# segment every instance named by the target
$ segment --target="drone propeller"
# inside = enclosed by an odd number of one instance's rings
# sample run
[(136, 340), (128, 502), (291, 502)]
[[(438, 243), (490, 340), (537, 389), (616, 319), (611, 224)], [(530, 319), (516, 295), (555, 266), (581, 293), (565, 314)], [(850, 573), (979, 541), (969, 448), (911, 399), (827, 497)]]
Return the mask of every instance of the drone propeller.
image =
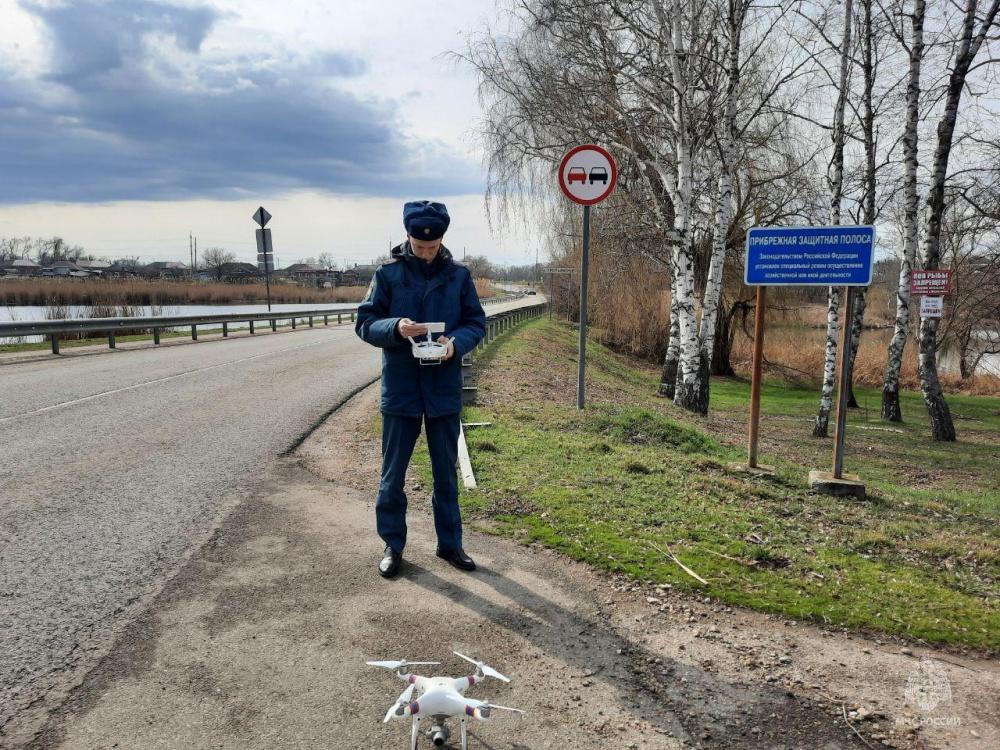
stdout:
[(481, 671), (484, 676), (490, 676), (505, 682), (509, 683), (510, 679), (500, 673), (487, 665), (484, 662), (475, 660), (456, 651), (452, 651), (455, 655), (475, 665)]
[(521, 714), (525, 714), (525, 711), (521, 709), (509, 707), (488, 703), (485, 705), (490, 709), (498, 709), (510, 711), (515, 712)]
[(390, 707), (385, 716), (383, 723), (387, 723), (396, 711), (409, 704), (415, 687), (415, 685), (411, 684), (402, 693), (394, 704)]
[(419, 665), (437, 665), (441, 662), (415, 662), (404, 659), (397, 661), (373, 661), (365, 662), (369, 665), (394, 670), (401, 669), (408, 666)]

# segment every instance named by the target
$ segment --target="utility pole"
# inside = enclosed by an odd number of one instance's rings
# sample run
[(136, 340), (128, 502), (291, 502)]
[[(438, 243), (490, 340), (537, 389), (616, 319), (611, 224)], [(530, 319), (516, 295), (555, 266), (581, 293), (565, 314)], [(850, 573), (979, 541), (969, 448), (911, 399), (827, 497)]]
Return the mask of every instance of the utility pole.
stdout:
[(198, 260), (198, 239), (196, 236), (194, 239), (194, 266), (193, 268), (195, 273), (197, 272)]
[(189, 232), (189, 264), (193, 267), (194, 263), (193, 244), (193, 236), (191, 232)]

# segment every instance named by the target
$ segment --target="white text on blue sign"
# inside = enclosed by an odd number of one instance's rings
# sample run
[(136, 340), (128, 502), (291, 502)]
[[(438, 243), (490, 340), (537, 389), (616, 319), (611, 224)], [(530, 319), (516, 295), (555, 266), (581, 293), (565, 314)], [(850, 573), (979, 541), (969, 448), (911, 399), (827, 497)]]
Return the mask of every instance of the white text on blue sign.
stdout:
[(869, 226), (824, 226), (817, 227), (765, 228), (757, 227), (750, 229), (747, 236), (745, 278), (746, 285), (776, 285), (865, 286), (871, 283), (874, 240), (874, 229)]

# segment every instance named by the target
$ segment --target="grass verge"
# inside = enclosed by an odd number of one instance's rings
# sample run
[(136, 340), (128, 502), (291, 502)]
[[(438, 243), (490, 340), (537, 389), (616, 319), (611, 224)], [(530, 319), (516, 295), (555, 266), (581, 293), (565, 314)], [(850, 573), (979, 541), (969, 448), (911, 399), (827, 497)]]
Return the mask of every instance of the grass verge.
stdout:
[[(1000, 462), (1000, 399), (962, 396), (948, 399), (958, 418), (960, 443), (932, 444), (918, 394), (903, 394), (904, 426), (877, 421), (877, 392), (858, 389), (858, 399), (876, 410), (854, 410), (849, 421), (847, 470), (861, 474), (872, 494), (864, 503), (811, 494), (805, 481), (808, 469), (828, 466), (831, 442), (809, 437), (810, 421), (818, 400), (814, 391), (775, 381), (765, 383), (762, 458), (778, 468), (774, 478), (750, 477), (728, 467), (743, 456), (749, 386), (737, 380), (712, 381), (712, 416), (696, 418), (655, 397), (656, 373), (595, 344), (588, 345), (588, 409), (575, 410), (575, 330), (565, 324), (536, 319), (505, 335), (480, 358), (480, 406), (466, 410), (464, 421), (489, 421), (493, 426), (466, 432), (480, 489), (461, 494), (466, 520), (491, 533), (547, 546), (602, 569), (715, 597), (725, 602), (819, 623), (880, 631), (928, 642), (1000, 650), (1000, 617), (997, 585), (1000, 561), (998, 466)], [(425, 482), (431, 481), (426, 450), (420, 446), (416, 460)], [(705, 586), (686, 573), (670, 554), (708, 581)]]

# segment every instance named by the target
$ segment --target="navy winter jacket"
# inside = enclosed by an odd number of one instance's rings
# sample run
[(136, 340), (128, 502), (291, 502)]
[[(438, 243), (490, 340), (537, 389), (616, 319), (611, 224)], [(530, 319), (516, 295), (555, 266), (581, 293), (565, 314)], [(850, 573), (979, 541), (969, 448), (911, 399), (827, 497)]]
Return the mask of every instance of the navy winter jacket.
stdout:
[[(358, 336), (368, 343), (383, 349), (381, 389), (381, 412), (392, 415), (437, 417), (458, 413), (461, 409), (461, 358), (476, 347), (485, 334), (485, 317), (469, 269), (453, 261), (451, 254), (443, 245), (434, 261), (429, 264), (413, 255), (408, 242), (392, 249), (392, 259), (377, 269), (365, 299), (359, 307), (355, 329)], [(444, 336), (454, 337), (455, 354), (449, 360), (438, 365), (421, 365), (412, 354), (410, 342), (397, 332), (400, 318), (409, 318), (418, 323), (445, 322)], [(442, 334), (433, 334), (435, 340)]]

